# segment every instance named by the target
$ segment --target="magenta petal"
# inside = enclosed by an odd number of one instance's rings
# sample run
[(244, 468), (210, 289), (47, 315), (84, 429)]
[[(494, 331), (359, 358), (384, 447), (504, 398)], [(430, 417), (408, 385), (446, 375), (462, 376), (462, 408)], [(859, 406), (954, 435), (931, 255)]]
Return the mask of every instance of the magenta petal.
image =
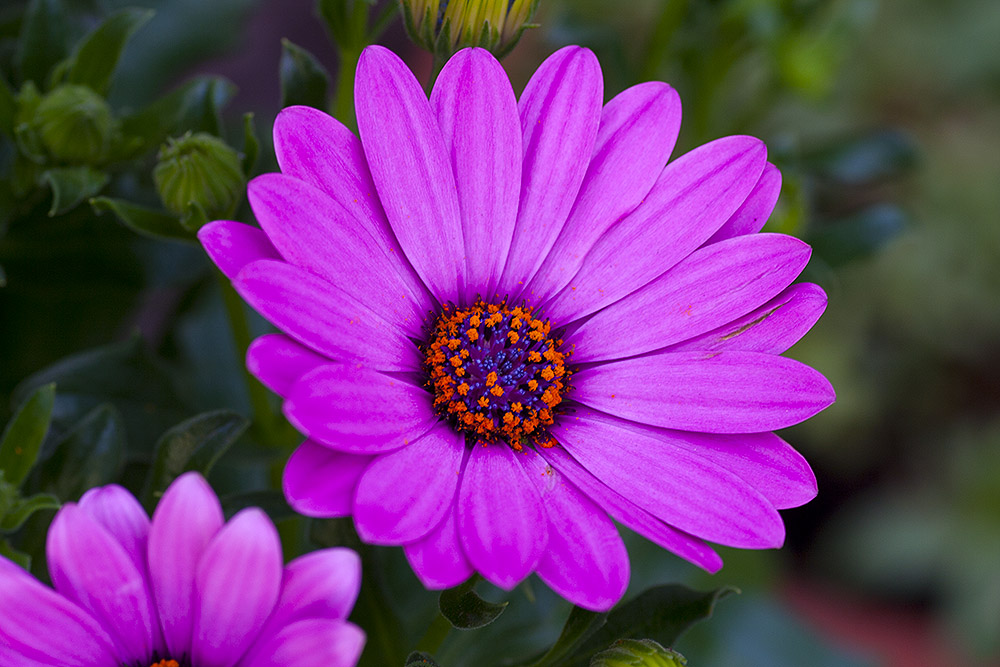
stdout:
[(130, 492), (118, 485), (108, 485), (90, 489), (80, 498), (79, 507), (87, 512), (111, 534), (127, 552), (140, 573), (145, 573), (147, 569), (147, 543), (150, 527), (150, 520), (144, 509)]
[(826, 293), (818, 286), (809, 282), (793, 285), (763, 306), (714, 330), (672, 346), (669, 351), (693, 350), (710, 351), (735, 350), (780, 354), (797, 342), (816, 322), (825, 310), (827, 303)]
[(721, 326), (756, 308), (778, 294), (793, 281), (805, 266), (810, 256), (810, 247), (794, 237), (775, 234), (755, 234), (736, 238), (702, 248), (647, 285), (594, 315), (567, 337), (566, 343), (575, 347), (574, 362), (617, 359), (656, 350)]
[(445, 517), (440, 524), (427, 535), (415, 542), (404, 545), (404, 552), (410, 564), (421, 583), (429, 589), (438, 590), (454, 587), (465, 581), (474, 574), (474, 568), (465, 555), (458, 533), (454, 505), (449, 505)]
[(402, 248), (416, 272), (439, 300), (457, 302), (466, 270), (465, 251), (454, 173), (439, 127), (424, 92), (407, 67), (395, 54), (381, 46), (369, 46), (360, 56), (355, 83), (356, 108), (359, 131), (372, 176), (388, 219)]
[(530, 296), (533, 302), (541, 303), (569, 283), (579, 268), (587, 252), (609, 227), (634, 209), (649, 192), (666, 163), (675, 144), (680, 126), (681, 108), (679, 96), (670, 86), (661, 82), (647, 82), (632, 87), (619, 94), (604, 107), (593, 155), (576, 202), (555, 244), (531, 283)]
[(599, 480), (560, 447), (554, 447), (544, 450), (544, 457), (579, 489), (619, 522), (655, 543), (711, 573), (718, 571), (723, 565), (722, 560), (716, 552), (703, 541), (670, 526), (625, 498)]
[(346, 619), (350, 614), (360, 591), (361, 581), (361, 562), (357, 552), (346, 548), (330, 548), (312, 552), (295, 559), (285, 566), (280, 597), (269, 621), (282, 625), (307, 618)]
[(727, 351), (711, 353), (688, 351), (658, 353), (632, 359), (610, 362), (582, 370), (574, 375), (576, 399), (596, 409), (625, 419), (667, 428), (714, 433), (753, 433), (780, 429), (803, 421), (831, 404), (835, 397), (832, 386), (822, 374), (798, 361), (774, 355), (751, 352)]
[(715, 233), (706, 243), (711, 244), (737, 236), (757, 233), (762, 229), (773, 210), (779, 198), (782, 180), (780, 172), (773, 164), (767, 163), (756, 185), (741, 206)]
[(756, 182), (766, 162), (766, 150), (762, 142), (752, 137), (734, 136), (717, 140), (699, 147), (668, 164), (641, 205), (603, 235), (586, 256), (579, 272), (546, 306), (546, 314), (555, 321), (568, 322), (593, 312), (622, 298), (665, 272), (700, 246), (721, 226), (746, 198)]
[(625, 546), (614, 524), (605, 512), (585, 496), (538, 454), (530, 453), (521, 459), (540, 494), (548, 517), (549, 537), (545, 552), (537, 567), (537, 573), (548, 586), (577, 606), (596, 611), (608, 611), (623, 596), (629, 581), (629, 561)]
[(0, 558), (0, 657), (4, 660), (2, 664), (14, 667), (41, 665), (75, 667), (113, 666), (119, 663), (111, 638), (97, 621), (75, 604), (37, 581), (26, 572), (4, 558)]
[(195, 578), (198, 564), (208, 544), (223, 525), (222, 509), (216, 496), (205, 480), (199, 474), (192, 472), (178, 477), (166, 491), (154, 511), (149, 539), (149, 564), (152, 586), (167, 646), (172, 655), (190, 655), (195, 601)]
[(352, 222), (347, 212), (334, 200), (305, 182), (280, 174), (271, 174), (258, 176), (248, 185), (248, 198), (257, 219), (283, 257), (291, 263), (327, 280), (360, 301), (387, 321), (415, 335), (421, 334), (420, 321), (431, 304), (424, 298), (420, 303), (414, 296), (423, 296), (423, 291), (414, 295), (399, 278), (399, 258), (388, 251), (380, 239)]
[(419, 306), (429, 311), (431, 304), (423, 285), (406, 262), (387, 220), (370, 174), (361, 141), (341, 123), (322, 111), (305, 106), (293, 106), (282, 109), (275, 121), (273, 132), (277, 159), (283, 173), (308, 183), (324, 192), (345, 210), (351, 219), (377, 239), (380, 247), (393, 260), (389, 263), (398, 270), (400, 278), (415, 297), (420, 299)]
[(812, 500), (817, 495), (817, 484), (815, 476), (804, 457), (778, 436), (772, 433), (725, 435), (670, 431), (669, 435), (673, 442), (735, 474), (755, 488), (777, 509), (783, 509), (800, 506)]
[(336, 451), (307, 439), (293, 452), (286, 465), (283, 477), (283, 491), (290, 505), (298, 512), (307, 516), (324, 518), (348, 516), (352, 513), (356, 486), (362, 474), (374, 457), (352, 454)]
[(255, 227), (234, 221), (215, 221), (207, 224), (199, 230), (198, 237), (208, 255), (226, 277), (232, 280), (246, 264), (262, 259), (280, 259), (279, 253), (273, 246), (263, 231)]
[(359, 627), (342, 620), (320, 619), (305, 619), (284, 627), (273, 636), (252, 649), (250, 654), (241, 663), (241, 667), (354, 667), (359, 659), (365, 643), (365, 634)]
[(599, 63), (591, 50), (576, 46), (567, 46), (551, 55), (536, 71), (523, 91), (518, 105), (523, 135), (523, 161), (519, 210), (511, 247), (498, 293), (514, 295), (520, 292), (523, 284), (532, 277), (557, 238), (576, 199), (592, 156), (600, 120), (603, 91), (603, 81)]
[(548, 529), (539, 494), (517, 454), (505, 444), (477, 445), (471, 451), (460, 485), (458, 508), (458, 528), (464, 552), (477, 571), (497, 586), (509, 590), (530, 574), (542, 557), (548, 538)]
[(416, 347), (399, 327), (388, 322), (360, 301), (355, 299), (338, 287), (302, 269), (283, 262), (261, 261), (250, 264), (241, 271), (233, 285), (243, 298), (263, 316), (292, 337), (319, 353), (331, 358), (362, 360), (368, 365), (381, 370), (414, 370), (420, 367), (420, 358)]
[(255, 339), (247, 350), (246, 361), (247, 369), (267, 387), (282, 397), (286, 396), (294, 384), (299, 378), (317, 367), (332, 362), (329, 358), (318, 354), (287, 336), (280, 334), (268, 334)]
[(317, 369), (303, 377), (292, 389), (284, 405), (284, 415), (300, 430), (310, 437), (341, 451), (358, 454), (384, 453), (405, 446), (428, 431), (438, 419), (431, 407), (430, 395), (423, 388), (408, 381), (354, 366), (332, 364)]
[(268, 517), (256, 507), (239, 512), (220, 530), (206, 549), (197, 569), (194, 629), (191, 655), (193, 664), (230, 667), (236, 663), (254, 640), (277, 602), (281, 587), (282, 571), (282, 552), (277, 532)]
[(466, 449), (464, 434), (456, 432), (448, 423), (439, 422), (429, 431), (402, 449), (376, 458), (363, 474), (357, 486), (353, 515), (358, 534), (367, 543), (393, 545), (404, 544), (422, 538), (441, 522), (453, 502)]
[(468, 266), (467, 271), (467, 298), (475, 296), (476, 291), (488, 297), (504, 269), (517, 214), (521, 177), (521, 129), (515, 96), (507, 76), (498, 61), (485, 49), (464, 49), (453, 56), (443, 68), (435, 83), (430, 102), (437, 118), (454, 171)]
[(566, 419), (552, 428), (553, 433), (573, 458), (600, 480), (655, 516), (683, 531), (712, 542), (743, 548), (771, 548), (780, 546), (784, 538), (784, 527), (777, 511), (764, 497), (739, 477), (678, 445), (666, 434), (580, 408), (573, 419)]
[(92, 614), (112, 636), (119, 660), (125, 664), (147, 660), (154, 650), (156, 614), (144, 577), (122, 545), (89, 513), (73, 503), (68, 503), (58, 512), (49, 529), (46, 547), (46, 554), (53, 585), (58, 592)]

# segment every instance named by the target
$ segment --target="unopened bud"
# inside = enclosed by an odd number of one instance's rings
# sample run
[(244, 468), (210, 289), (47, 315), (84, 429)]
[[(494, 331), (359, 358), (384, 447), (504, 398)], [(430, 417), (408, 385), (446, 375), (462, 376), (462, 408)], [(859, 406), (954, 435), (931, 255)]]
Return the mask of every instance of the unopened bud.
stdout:
[(530, 23), (540, 0), (400, 0), (406, 28), (411, 38), (443, 60), (462, 48), (479, 47), (487, 49), (499, 58), (506, 55), (518, 42), (525, 29), (534, 26)]
[(684, 667), (687, 663), (686, 659), (678, 653), (662, 646), (653, 640), (645, 639), (619, 639), (610, 648), (595, 655), (590, 662), (590, 667)]
[(161, 148), (158, 155), (158, 163), (153, 172), (154, 182), (165, 208), (179, 215), (185, 215), (191, 203), (199, 205), (209, 219), (230, 215), (244, 188), (245, 181), (237, 151), (215, 136), (205, 133), (188, 133), (178, 139), (171, 138)]
[(94, 164), (102, 162), (108, 155), (116, 130), (116, 121), (106, 100), (88, 87), (80, 85), (61, 85), (43, 97), (36, 107), (34, 125), (45, 149), (54, 160), (76, 164)]

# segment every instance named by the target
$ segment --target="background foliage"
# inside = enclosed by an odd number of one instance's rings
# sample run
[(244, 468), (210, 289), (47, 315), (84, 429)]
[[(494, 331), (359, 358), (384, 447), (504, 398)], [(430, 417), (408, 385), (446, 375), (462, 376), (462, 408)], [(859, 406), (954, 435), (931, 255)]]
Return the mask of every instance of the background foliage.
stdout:
[[(807, 277), (830, 292), (829, 311), (792, 354), (829, 375), (840, 397), (832, 408), (785, 435), (815, 464), (821, 495), (807, 507), (786, 512), (790, 542), (782, 552), (723, 552), (727, 567), (711, 578), (633, 535), (627, 535), (634, 570), (628, 600), (651, 586), (680, 582), (711, 593), (688, 616), (716, 613), (675, 642), (692, 664), (759, 665), (988, 664), (1000, 658), (1000, 362), (1000, 49), (1000, 5), (988, 0), (640, 0), (613, 5), (595, 0), (544, 0), (532, 29), (505, 62), (517, 90), (547, 53), (568, 42), (594, 48), (604, 68), (607, 97), (638, 81), (662, 78), (678, 88), (686, 110), (678, 153), (724, 134), (745, 133), (762, 137), (784, 176), (782, 199), (767, 228), (803, 237), (815, 247)], [(266, 129), (281, 105), (306, 101), (347, 117), (350, 88), (343, 85), (364, 40), (379, 36), (426, 78), (431, 58), (408, 43), (386, 6), (336, 0), (310, 4), (259, 0), (29, 0), (0, 7), (0, 422), (8, 424), (0, 445), (0, 549), (43, 576), (42, 539), (55, 507), (99, 483), (122, 482), (150, 506), (171, 478), (185, 469), (208, 470), (229, 511), (258, 503), (278, 520), (287, 554), (354, 539), (344, 524), (296, 520), (276, 492), (281, 466), (297, 437), (275, 414), (276, 401), (244, 375), (239, 348), (267, 326), (226, 292), (198, 247), (185, 242), (205, 211), (166, 211), (153, 188), (152, 172), (161, 143), (190, 131), (219, 135), (240, 152), (245, 175), (275, 169)], [(452, 632), (434, 657), (443, 665), (490, 664), (499, 645), (511, 662), (534, 660), (555, 644), (566, 665), (586, 642), (610, 644), (614, 619), (567, 618), (570, 606), (531, 582), (506, 596), (482, 584), (476, 589), (490, 600), (511, 602), (497, 621), (479, 630)], [(398, 550), (366, 550), (367, 581), (356, 614), (372, 640), (365, 659), (402, 658), (418, 642), (439, 601), (416, 583)], [(50, 146), (37, 105), (60, 82), (85, 85), (110, 105), (102, 147), (82, 157)], [(656, 588), (662, 606), (677, 603), (673, 589)], [(645, 635), (671, 645), (680, 630), (660, 636)], [(96, 28), (100, 47), (85, 46)], [(253, 220), (242, 204), (234, 216)], [(379, 613), (383, 601), (397, 614)]]

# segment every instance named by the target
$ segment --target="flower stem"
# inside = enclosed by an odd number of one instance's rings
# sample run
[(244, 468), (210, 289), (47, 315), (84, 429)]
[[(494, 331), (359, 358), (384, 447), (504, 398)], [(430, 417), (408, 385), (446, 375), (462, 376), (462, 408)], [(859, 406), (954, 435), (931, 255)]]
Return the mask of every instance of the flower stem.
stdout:
[(251, 335), (244, 305), (241, 299), (221, 272), (216, 271), (235, 346), (239, 358), (253, 413), (255, 423), (263, 436), (263, 441), (275, 444), (283, 444), (283, 439), (268, 437), (274, 434), (275, 415), (272, 409), (267, 391), (247, 370), (243, 361), (251, 341)]
[(348, 48), (341, 48), (339, 54), (339, 66), (336, 91), (333, 103), (333, 116), (356, 133), (356, 120), (354, 114), (354, 77), (360, 55), (359, 51)]
[(439, 612), (431, 622), (427, 630), (416, 646), (415, 650), (431, 654), (434, 654), (440, 647), (453, 627), (451, 623)]

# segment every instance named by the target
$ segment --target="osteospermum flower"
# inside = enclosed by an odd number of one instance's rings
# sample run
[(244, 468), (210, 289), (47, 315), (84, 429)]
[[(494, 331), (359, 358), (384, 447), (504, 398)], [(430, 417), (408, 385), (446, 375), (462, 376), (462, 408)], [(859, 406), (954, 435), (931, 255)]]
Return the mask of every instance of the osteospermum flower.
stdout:
[(6, 667), (309, 667), (352, 666), (356, 663), (364, 643), (363, 631), (345, 620), (352, 608), (360, 587), (360, 560), (352, 550), (340, 548), (320, 550), (296, 559), (283, 567), (280, 542), (272, 522), (257, 508), (242, 510), (226, 523), (217, 497), (199, 474), (187, 472), (168, 487), (151, 520), (133, 496), (121, 487), (113, 485), (91, 489), (76, 503), (67, 503), (57, 514), (49, 530), (46, 551), (54, 591), (11, 562), (0, 557), (0, 663)]
[(299, 106), (284, 110), (274, 124), (274, 143), (282, 173), (262, 175), (249, 185), (249, 200), (262, 229), (220, 220), (199, 234), (206, 250), (246, 300), (285, 333), (263, 336), (247, 352), (250, 371), (285, 399), (283, 412), (308, 438), (287, 462), (283, 490), (296, 510), (311, 516), (352, 516), (359, 535), (370, 543), (401, 545), (418, 577), (430, 588), (452, 587), (476, 572), (507, 590), (535, 571), (553, 589), (581, 607), (608, 609), (623, 595), (629, 575), (628, 557), (611, 517), (709, 572), (722, 563), (706, 541), (751, 549), (781, 546), (785, 531), (777, 510), (802, 504), (816, 495), (815, 480), (804, 459), (771, 431), (797, 423), (833, 402), (833, 390), (820, 373), (779, 355), (810, 328), (825, 307), (825, 294), (813, 284), (789, 286), (808, 261), (809, 247), (792, 237), (757, 233), (775, 204), (781, 180), (759, 140), (743, 136), (720, 138), (667, 164), (681, 122), (678, 96), (666, 83), (640, 83), (602, 105), (602, 76), (594, 55), (581, 47), (565, 47), (541, 64), (518, 101), (500, 64), (484, 50), (464, 50), (447, 62), (428, 101), (408, 68), (388, 50), (372, 46), (360, 57), (355, 88), (360, 140), (325, 113)]

